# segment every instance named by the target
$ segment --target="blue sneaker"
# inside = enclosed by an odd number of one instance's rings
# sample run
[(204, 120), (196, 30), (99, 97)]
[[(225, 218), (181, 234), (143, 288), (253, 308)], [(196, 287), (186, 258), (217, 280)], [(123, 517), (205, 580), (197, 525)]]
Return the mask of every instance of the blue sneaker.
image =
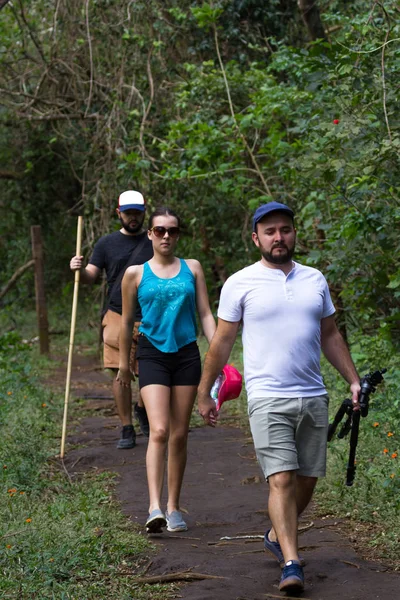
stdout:
[(166, 518), (162, 511), (159, 509), (154, 509), (149, 515), (145, 525), (147, 533), (162, 533), (162, 528), (166, 526), (167, 523)]
[[(266, 531), (264, 538), (264, 545), (265, 551), (267, 551), (275, 557), (279, 563), (280, 567), (283, 568), (285, 564), (284, 558), (279, 541), (272, 542), (269, 538), (269, 534), (271, 529)], [(299, 556), (299, 561), (302, 568), (305, 564), (305, 560)]]
[(186, 523), (183, 519), (181, 511), (172, 511), (170, 514), (166, 513), (167, 525), (167, 531), (172, 532), (187, 531), (188, 528)]
[(294, 593), (302, 592), (304, 589), (304, 575), (302, 567), (298, 561), (289, 560), (283, 567), (282, 572), (281, 579), (279, 585), (279, 591)]

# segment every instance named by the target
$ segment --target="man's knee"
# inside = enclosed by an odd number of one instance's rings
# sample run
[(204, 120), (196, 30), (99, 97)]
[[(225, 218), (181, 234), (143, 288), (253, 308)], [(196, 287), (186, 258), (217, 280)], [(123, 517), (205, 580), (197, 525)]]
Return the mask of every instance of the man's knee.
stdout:
[(269, 476), (268, 479), (269, 486), (271, 491), (290, 491), (294, 489), (296, 484), (296, 471), (284, 471), (276, 473)]

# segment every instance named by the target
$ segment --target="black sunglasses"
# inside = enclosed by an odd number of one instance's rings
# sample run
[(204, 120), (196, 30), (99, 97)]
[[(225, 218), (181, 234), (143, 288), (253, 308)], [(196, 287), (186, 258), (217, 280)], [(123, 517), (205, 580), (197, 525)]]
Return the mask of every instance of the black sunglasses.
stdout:
[(176, 226), (174, 227), (169, 227), (169, 228), (162, 226), (155, 226), (150, 229), (154, 234), (157, 238), (163, 238), (167, 232), (169, 236), (169, 237), (174, 238), (178, 237), (180, 234), (180, 228)]

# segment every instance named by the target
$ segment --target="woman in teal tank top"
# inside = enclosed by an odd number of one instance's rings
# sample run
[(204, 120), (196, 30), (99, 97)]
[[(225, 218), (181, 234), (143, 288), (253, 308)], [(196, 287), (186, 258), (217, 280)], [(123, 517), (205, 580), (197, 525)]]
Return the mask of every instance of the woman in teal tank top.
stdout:
[[(196, 310), (206, 337), (209, 343), (217, 327), (210, 309), (205, 280), (202, 268), (199, 262), (193, 259), (182, 259), (175, 256), (175, 251), (179, 238), (180, 219), (175, 212), (162, 206), (150, 216), (148, 234), (153, 245), (154, 257), (144, 265), (132, 266), (127, 269), (122, 282), (122, 321), (120, 335), (120, 364), (117, 378), (121, 385), (129, 387), (133, 376), (129, 369), (129, 358), (136, 303), (140, 302), (142, 317), (137, 354), (139, 365), (139, 386), (150, 424), (150, 434), (146, 459), (147, 475), (149, 491), (149, 515), (145, 525), (149, 533), (160, 532), (166, 524), (168, 531), (186, 531), (187, 527), (180, 510), (179, 502), (187, 455), (187, 442), (190, 419), (201, 373), (200, 355), (197, 344)], [(168, 500), (165, 514), (160, 505), (165, 472), (165, 457), (168, 452)]]

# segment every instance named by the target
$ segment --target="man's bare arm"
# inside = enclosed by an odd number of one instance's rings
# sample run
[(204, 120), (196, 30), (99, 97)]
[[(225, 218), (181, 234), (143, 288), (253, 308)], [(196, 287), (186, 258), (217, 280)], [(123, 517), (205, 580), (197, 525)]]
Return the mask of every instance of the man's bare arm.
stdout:
[(332, 315), (321, 320), (321, 345), (323, 353), (328, 360), (349, 384), (352, 394), (353, 405), (358, 406), (358, 396), (360, 389), (360, 379), (348, 348), (344, 340), (337, 327), (334, 316)]
[(95, 283), (101, 272), (99, 268), (92, 264), (88, 264), (84, 269), (83, 266), (83, 256), (74, 256), (70, 262), (70, 269), (73, 271), (80, 270), (80, 279), (81, 283), (86, 284), (91, 284)]
[(236, 339), (240, 322), (230, 322), (219, 319), (217, 329), (212, 339), (204, 364), (202, 377), (198, 389), (198, 405), (199, 413), (209, 425), (214, 426), (216, 422), (217, 417), (216, 404), (210, 396), (210, 390), (215, 380), (222, 370), (225, 365), (228, 361), (232, 348)]

